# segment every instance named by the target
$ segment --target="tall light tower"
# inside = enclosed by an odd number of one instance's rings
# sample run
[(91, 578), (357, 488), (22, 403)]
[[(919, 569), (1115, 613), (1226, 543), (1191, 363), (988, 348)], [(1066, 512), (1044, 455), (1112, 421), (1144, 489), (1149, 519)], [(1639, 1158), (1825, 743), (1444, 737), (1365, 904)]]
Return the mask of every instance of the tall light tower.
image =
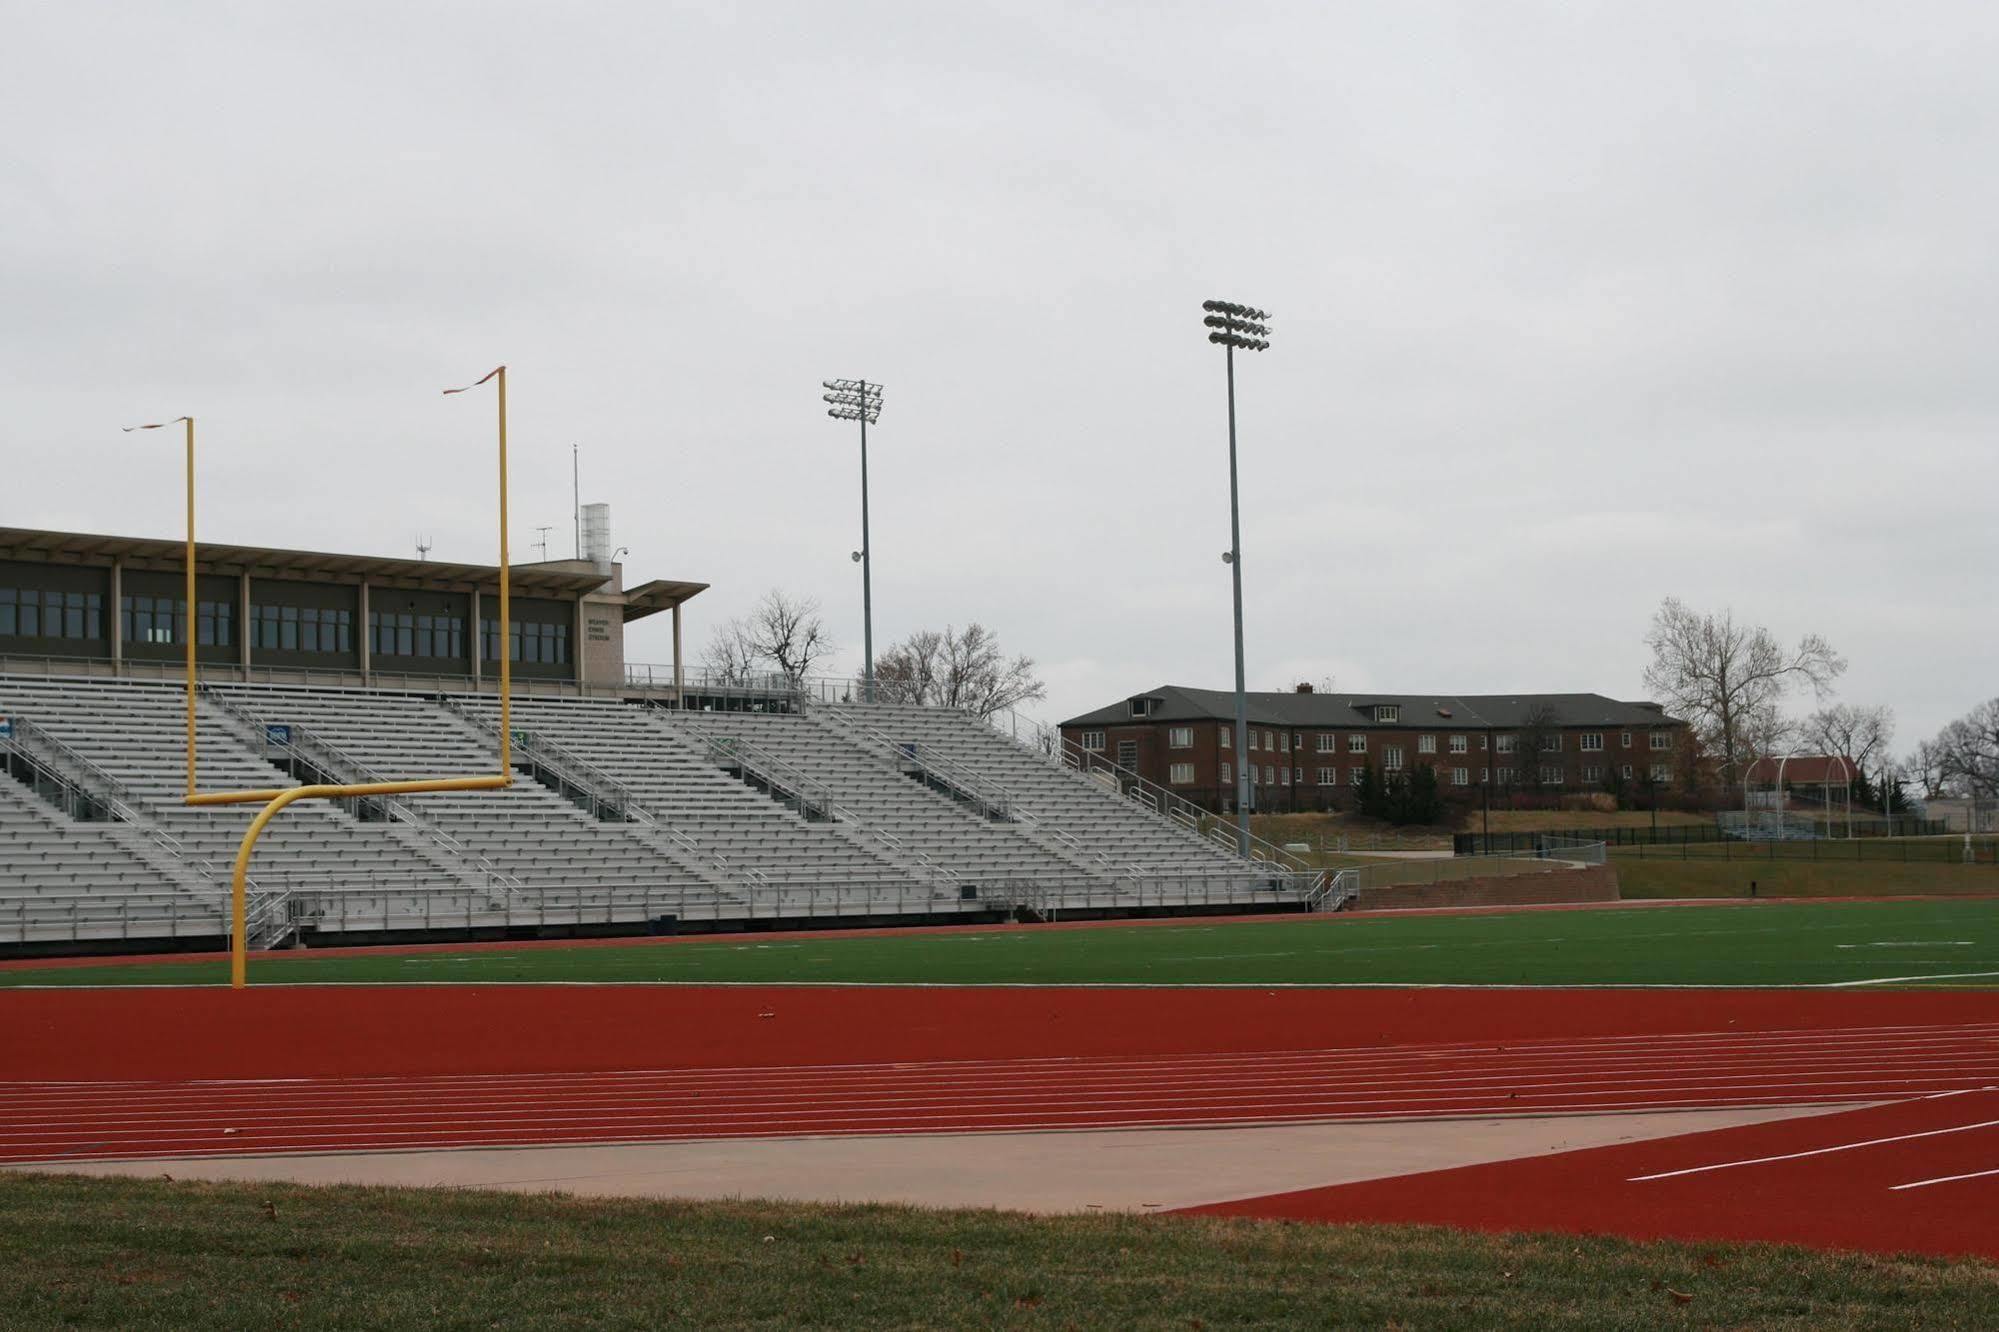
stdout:
[(1209, 341), (1224, 346), (1226, 354), (1229, 434), (1229, 470), (1231, 509), (1231, 548), (1222, 558), (1231, 566), (1233, 579), (1236, 725), (1234, 751), (1237, 780), (1237, 822), (1240, 853), (1247, 859), (1250, 852), (1249, 814), (1253, 781), (1248, 763), (1247, 713), (1243, 637), (1242, 582), (1233, 359), (1236, 349), (1259, 352), (1268, 348), (1270, 314), (1259, 309), (1231, 302), (1211, 300), (1203, 302)]
[(865, 702), (876, 702), (874, 653), (872, 647), (871, 582), (871, 544), (869, 528), (867, 454), (867, 426), (877, 421), (881, 408), (882, 386), (862, 379), (823, 381), (822, 385), (827, 391), (822, 397), (830, 406), (828, 415), (836, 419), (855, 420), (860, 423), (862, 517), (863, 536), (862, 549), (853, 553), (854, 560), (862, 565), (864, 594)]

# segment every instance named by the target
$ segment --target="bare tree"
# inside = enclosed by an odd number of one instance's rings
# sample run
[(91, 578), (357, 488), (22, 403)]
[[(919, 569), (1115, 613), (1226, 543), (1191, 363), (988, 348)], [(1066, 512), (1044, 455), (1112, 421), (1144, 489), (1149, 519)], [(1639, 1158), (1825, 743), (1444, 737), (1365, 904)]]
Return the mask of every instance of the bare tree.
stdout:
[(763, 668), (776, 671), (795, 687), (835, 648), (819, 617), (817, 600), (791, 597), (779, 589), (772, 589), (761, 598), (748, 615), (718, 626), (701, 657), (703, 667), (717, 683), (745, 685)]
[(1561, 735), (1556, 712), (1551, 704), (1541, 703), (1535, 705), (1525, 714), (1515, 732), (1517, 775), (1516, 787), (1527, 792), (1538, 792), (1543, 786), (1541, 769), (1559, 744)]
[(918, 631), (877, 658), (877, 689), (888, 699), (964, 709), (983, 718), (1045, 696), (1045, 685), (1035, 674), (1035, 661), (1023, 655), (1007, 658), (995, 634), (975, 621), (964, 630)]
[(934, 703), (938, 687), (938, 673), (944, 635), (938, 631), (927, 630), (913, 633), (902, 642), (888, 648), (876, 661), (876, 684), (879, 695), (888, 701), (922, 704)]
[(1887, 761), (1894, 730), (1894, 714), (1890, 707), (1837, 704), (1812, 713), (1802, 724), (1802, 734), (1805, 741), (1827, 755), (1843, 756), (1853, 761), (1863, 774), (1873, 771)]
[(717, 626), (701, 657), (701, 666), (712, 682), (725, 685), (746, 685), (755, 670), (755, 658), (744, 621), (736, 619)]
[(1970, 712), (1948, 724), (1934, 741), (1941, 775), (1941, 787), (1945, 792), (1984, 799), (1999, 796), (1999, 696), (1976, 705)]
[(756, 657), (771, 664), (794, 686), (802, 682), (814, 667), (833, 651), (835, 646), (825, 631), (816, 599), (791, 597), (774, 587), (761, 598), (748, 617), (746, 629), (749, 646)]
[(1661, 603), (1646, 640), (1654, 656), (1644, 675), (1646, 685), (1676, 714), (1691, 722), (1704, 749), (1722, 759), (1724, 782), (1736, 784), (1759, 743), (1768, 745), (1783, 726), (1779, 705), (1788, 687), (1805, 683), (1821, 701), (1847, 664), (1818, 634), (1805, 634), (1795, 650), (1786, 651), (1766, 628), (1736, 623), (1730, 610), (1702, 615), (1670, 596)]
[(1901, 767), (1916, 786), (1919, 794), (1927, 800), (1943, 796), (1946, 777), (1946, 762), (1943, 750), (1935, 739), (1918, 742), (1911, 754), (1902, 761)]

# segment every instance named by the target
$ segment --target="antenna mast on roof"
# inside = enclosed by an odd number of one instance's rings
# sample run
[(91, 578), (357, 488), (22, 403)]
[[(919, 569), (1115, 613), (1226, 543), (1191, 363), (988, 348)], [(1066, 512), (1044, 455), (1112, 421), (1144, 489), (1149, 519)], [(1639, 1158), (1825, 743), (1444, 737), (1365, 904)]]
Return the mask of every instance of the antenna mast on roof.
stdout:
[(580, 492), (580, 446), (572, 443), (572, 493), (575, 548), (573, 558), (580, 561), (582, 557), (581, 549)]
[(427, 560), (428, 553), (434, 546), (434, 541), (422, 535), (418, 535), (415, 544), (419, 560)]
[(552, 529), (552, 525), (536, 525), (535, 530), (540, 534), (538, 542), (542, 561), (546, 562), (547, 558), (548, 539), (547, 534)]

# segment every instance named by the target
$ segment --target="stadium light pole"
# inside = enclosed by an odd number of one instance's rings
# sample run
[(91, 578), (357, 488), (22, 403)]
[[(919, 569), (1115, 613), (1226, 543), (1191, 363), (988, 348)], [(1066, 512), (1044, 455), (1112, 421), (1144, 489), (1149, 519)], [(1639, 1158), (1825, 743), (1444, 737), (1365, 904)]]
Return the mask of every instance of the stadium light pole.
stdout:
[(1237, 816), (1239, 851), (1247, 859), (1250, 853), (1249, 801), (1252, 784), (1247, 764), (1247, 719), (1243, 632), (1242, 584), (1235, 400), (1234, 352), (1239, 349), (1259, 352), (1269, 347), (1268, 313), (1254, 307), (1210, 299), (1202, 304), (1209, 342), (1224, 346), (1226, 353), (1231, 517), (1231, 546), (1224, 559), (1232, 568), (1233, 586), (1235, 681), (1235, 757), (1237, 772)]
[(853, 554), (854, 560), (862, 565), (864, 602), (864, 700), (871, 704), (876, 701), (875, 666), (872, 643), (871, 584), (871, 542), (869, 523), (867, 450), (867, 426), (877, 421), (881, 408), (882, 386), (862, 379), (823, 381), (823, 400), (829, 404), (828, 417), (843, 420), (857, 420), (860, 424), (862, 548)]

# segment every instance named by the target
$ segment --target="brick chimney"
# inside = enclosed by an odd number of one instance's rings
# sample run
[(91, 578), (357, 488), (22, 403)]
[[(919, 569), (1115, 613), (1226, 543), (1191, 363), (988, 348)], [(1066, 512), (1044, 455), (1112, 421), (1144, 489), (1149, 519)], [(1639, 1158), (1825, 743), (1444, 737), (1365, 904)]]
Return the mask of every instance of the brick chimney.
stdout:
[(1308, 682), (1300, 682), (1295, 687), (1295, 692), (1299, 694), (1310, 694), (1314, 693), (1314, 686)]

